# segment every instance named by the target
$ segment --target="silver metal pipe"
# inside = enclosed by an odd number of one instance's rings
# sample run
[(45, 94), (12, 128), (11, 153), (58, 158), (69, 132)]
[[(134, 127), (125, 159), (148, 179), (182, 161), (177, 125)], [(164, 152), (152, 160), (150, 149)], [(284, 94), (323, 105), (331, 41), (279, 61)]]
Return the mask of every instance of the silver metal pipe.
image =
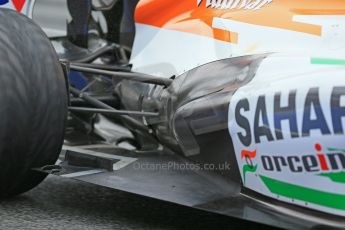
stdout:
[(156, 113), (149, 112), (133, 111), (119, 110), (101, 109), (94, 108), (78, 107), (69, 107), (68, 109), (71, 111), (78, 112), (93, 113), (97, 113), (107, 115), (123, 115), (142, 116), (157, 116), (160, 114)]
[[(91, 105), (101, 109), (116, 111), (120, 111), (92, 97), (85, 93), (83, 93), (79, 90), (72, 87), (70, 87), (70, 93), (74, 95), (76, 97), (80, 98), (84, 100)], [(149, 132), (149, 128), (147, 127), (143, 124), (131, 117), (127, 115), (111, 114), (114, 116), (119, 116), (133, 128), (141, 131), (146, 133)]]
[(72, 70), (89, 73), (107, 75), (122, 79), (147, 83), (151, 84), (168, 86), (174, 81), (171, 79), (164, 78), (160, 77), (157, 77), (145, 74), (133, 72), (129, 72), (111, 71), (105, 70), (86, 67), (84, 67), (88, 65), (80, 66), (76, 65), (72, 63), (70, 63), (69, 68)]

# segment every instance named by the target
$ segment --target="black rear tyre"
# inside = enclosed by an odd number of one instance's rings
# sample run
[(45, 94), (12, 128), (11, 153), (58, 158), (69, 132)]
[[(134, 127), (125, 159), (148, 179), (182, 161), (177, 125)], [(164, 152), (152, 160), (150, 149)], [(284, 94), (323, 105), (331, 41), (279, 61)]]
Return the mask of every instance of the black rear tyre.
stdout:
[(31, 169), (46, 165), (54, 164), (58, 157), (63, 141), (65, 123), (67, 111), (67, 92), (63, 72), (54, 49), (50, 41), (39, 27), (26, 17), (11, 10), (1, 9), (0, 14), (0, 198), (16, 195), (29, 190), (38, 185), (46, 176)]

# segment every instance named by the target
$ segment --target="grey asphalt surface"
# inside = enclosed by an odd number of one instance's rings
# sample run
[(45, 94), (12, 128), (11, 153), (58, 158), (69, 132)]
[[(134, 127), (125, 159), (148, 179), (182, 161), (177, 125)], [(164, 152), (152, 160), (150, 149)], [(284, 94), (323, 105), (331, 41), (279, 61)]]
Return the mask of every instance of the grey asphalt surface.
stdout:
[(101, 187), (69, 179), (49, 176), (41, 185), (27, 193), (11, 199), (5, 200), (0, 202), (0, 229), (259, 229), (268, 229), (258, 225), (240, 221), (230, 218), (156, 200), (119, 191)]

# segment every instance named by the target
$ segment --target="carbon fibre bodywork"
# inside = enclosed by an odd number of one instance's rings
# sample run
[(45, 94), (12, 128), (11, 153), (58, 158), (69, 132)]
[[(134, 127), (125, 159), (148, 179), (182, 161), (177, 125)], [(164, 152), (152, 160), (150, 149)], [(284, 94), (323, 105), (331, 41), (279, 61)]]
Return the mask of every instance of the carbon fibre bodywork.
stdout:
[[(176, 78), (172, 84), (168, 87), (123, 81), (118, 85), (117, 91), (121, 98), (122, 107), (129, 110), (152, 112), (159, 112), (159, 117), (144, 117), (138, 120), (150, 128), (149, 133), (144, 134), (138, 131), (135, 137), (145, 142), (152, 142), (145, 151), (129, 150), (110, 145), (96, 144), (79, 146), (72, 143), (64, 147), (61, 157), (61, 169), (57, 170), (58, 175), (154, 198), (208, 211), (282, 228), (295, 229), (308, 229), (331, 228), (342, 229), (345, 225), (344, 220), (339, 217), (312, 210), (307, 207), (300, 207), (267, 197), (244, 187), (232, 139), (229, 133), (229, 107), (231, 99), (237, 90), (252, 81), (258, 71), (258, 68), (269, 55), (255, 55), (222, 60), (207, 64), (187, 72)], [(42, 167), (41, 171), (57, 173)], [(212, 85), (208, 80), (212, 74)]]
[[(233, 181), (230, 174), (224, 177), (221, 172), (214, 172), (210, 170), (191, 169), (187, 166), (197, 164), (184, 157), (163, 151), (148, 154), (138, 153), (134, 151), (130, 152), (110, 145), (95, 145), (72, 146), (74, 147), (65, 146), (60, 157), (62, 161), (56, 171), (46, 168), (39, 169), (41, 171), (98, 185), (149, 197), (207, 211), (281, 228), (288, 229), (344, 229), (345, 222), (339, 217), (284, 203), (258, 194), (242, 187), (241, 183)], [(115, 169), (109, 170), (108, 166), (116, 163)], [(95, 163), (103, 160), (108, 163)], [(182, 164), (186, 167), (181, 170)], [(89, 164), (84, 162), (94, 162)]]

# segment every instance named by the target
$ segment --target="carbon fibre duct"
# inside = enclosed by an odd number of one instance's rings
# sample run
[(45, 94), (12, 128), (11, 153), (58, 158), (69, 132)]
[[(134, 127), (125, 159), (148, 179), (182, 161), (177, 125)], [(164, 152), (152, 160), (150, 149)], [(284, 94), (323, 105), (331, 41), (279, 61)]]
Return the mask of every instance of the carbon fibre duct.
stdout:
[(91, 15), (91, 11), (92, 7), (91, 0), (67, 0), (68, 8), (69, 11), (72, 18), (71, 22), (68, 23), (68, 27), (67, 30), (68, 36), (71, 42), (81, 47), (86, 48), (88, 47), (88, 28), (89, 20)]

